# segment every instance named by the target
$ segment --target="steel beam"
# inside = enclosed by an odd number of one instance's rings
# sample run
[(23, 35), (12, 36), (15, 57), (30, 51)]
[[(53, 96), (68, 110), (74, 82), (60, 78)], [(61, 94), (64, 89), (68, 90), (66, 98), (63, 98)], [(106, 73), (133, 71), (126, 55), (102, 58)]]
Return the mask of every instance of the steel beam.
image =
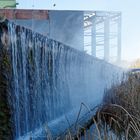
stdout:
[(91, 49), (91, 53), (95, 58), (96, 56), (96, 17), (94, 16), (92, 23), (92, 32), (91, 41), (92, 45)]
[(109, 23), (110, 25), (110, 21), (109, 17), (106, 17), (105, 21), (104, 22), (104, 60), (109, 61), (110, 53), (109, 55), (110, 46), (109, 42), (109, 38), (110, 32), (109, 34), (110, 30), (110, 28), (109, 30), (110, 26)]
[[(90, 44), (91, 46), (91, 54), (94, 56), (98, 57), (97, 49), (102, 48), (103, 52), (103, 59), (109, 62), (114, 62), (118, 61), (118, 63), (121, 59), (121, 13), (119, 12), (99, 12), (93, 11), (94, 14), (89, 13), (86, 13), (86, 18), (84, 18), (84, 30), (89, 32), (91, 30), (91, 35), (90, 32), (87, 36), (87, 34), (85, 34), (85, 38), (89, 36), (88, 41), (91, 37), (91, 44), (89, 42), (88, 46), (90, 47)], [(115, 59), (112, 59), (112, 55), (115, 54)], [(113, 51), (114, 45), (117, 49), (117, 51), (114, 49)], [(89, 14), (89, 16), (87, 15)]]

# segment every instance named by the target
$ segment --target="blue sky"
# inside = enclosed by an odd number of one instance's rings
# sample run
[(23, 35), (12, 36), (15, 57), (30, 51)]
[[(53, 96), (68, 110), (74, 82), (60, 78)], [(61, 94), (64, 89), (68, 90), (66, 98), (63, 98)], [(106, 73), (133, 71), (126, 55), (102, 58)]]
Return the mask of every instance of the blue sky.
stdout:
[[(122, 13), (122, 58), (130, 61), (135, 59), (140, 58), (140, 1), (138, 0), (18, 0), (16, 1), (20, 3), (19, 4), (18, 8), (29, 9), (47, 9), (52, 10), (50, 9), (59, 10), (92, 10), (117, 11), (121, 11)], [(56, 6), (54, 7), (53, 5), (55, 2)]]

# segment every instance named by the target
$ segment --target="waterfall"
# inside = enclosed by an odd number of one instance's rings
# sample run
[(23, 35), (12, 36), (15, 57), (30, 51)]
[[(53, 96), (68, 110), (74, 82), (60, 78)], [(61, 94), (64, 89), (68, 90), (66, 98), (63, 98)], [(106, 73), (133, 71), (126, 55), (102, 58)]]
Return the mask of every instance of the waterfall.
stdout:
[(94, 103), (97, 99), (101, 99), (105, 87), (112, 79), (111, 75), (115, 75), (116, 68), (111, 65), (100, 60), (94, 58), (88, 55), (83, 52), (80, 52), (74, 49), (54, 40), (48, 38), (40, 34), (36, 33), (31, 30), (9, 22), (8, 25), (8, 32), (10, 40), (10, 47), (12, 70), (11, 88), (9, 101), (11, 108), (12, 112), (12, 116), (14, 131), (14, 139), (16, 140), (21, 136), (25, 135), (29, 132), (33, 131), (37, 128), (42, 127), (45, 123), (55, 119), (71, 110), (76, 106), (83, 102), (89, 103), (90, 102)]
[(10, 103), (13, 109), (13, 116), (15, 132), (15, 139), (25, 134), (30, 131), (32, 131), (36, 128), (41, 127), (44, 123), (54, 119), (61, 115), (63, 113), (67, 111), (70, 106), (69, 89), (69, 85), (68, 81), (69, 75), (68, 68), (70, 64), (67, 61), (69, 56), (65, 53), (67, 50), (61, 44), (51, 40), (49, 40), (41, 35), (32, 32), (32, 31), (16, 25), (14, 24), (9, 24), (9, 34), (11, 41), (11, 50), (12, 72), (12, 79), (11, 85), (12, 89), (11, 92), (12, 98)]

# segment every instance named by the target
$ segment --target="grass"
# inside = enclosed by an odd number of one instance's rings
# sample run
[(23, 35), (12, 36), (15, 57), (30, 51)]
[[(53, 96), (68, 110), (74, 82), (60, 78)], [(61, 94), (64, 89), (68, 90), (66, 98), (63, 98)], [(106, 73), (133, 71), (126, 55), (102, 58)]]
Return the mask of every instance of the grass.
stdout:
[[(101, 112), (106, 113), (104, 118), (106, 123), (109, 124), (110, 119), (113, 115), (114, 117), (114, 118), (120, 126), (119, 129), (117, 126), (117, 129), (115, 128), (116, 126), (114, 123), (111, 127), (114, 132), (114, 128), (115, 129), (118, 130), (114, 133), (121, 136), (123, 134), (126, 140), (127, 139), (140, 139), (140, 73), (128, 73), (128, 77), (125, 81), (124, 79), (119, 86), (113, 84), (111, 88), (106, 90), (105, 93), (103, 100), (103, 107), (101, 108)], [(113, 103), (113, 107), (112, 105)]]

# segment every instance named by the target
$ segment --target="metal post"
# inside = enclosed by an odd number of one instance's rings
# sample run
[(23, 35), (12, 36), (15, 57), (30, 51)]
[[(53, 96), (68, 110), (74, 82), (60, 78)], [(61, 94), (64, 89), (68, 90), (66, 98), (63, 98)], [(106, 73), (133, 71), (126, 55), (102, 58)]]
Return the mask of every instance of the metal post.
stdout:
[(117, 46), (118, 44), (117, 53), (117, 62), (119, 63), (121, 60), (121, 12), (120, 15), (118, 18), (118, 33)]
[(96, 57), (96, 17), (94, 16), (92, 23), (92, 27), (91, 31), (92, 29), (91, 34), (91, 44), (92, 42), (91, 47), (91, 51), (92, 55)]
[(110, 55), (109, 53), (110, 49), (109, 50), (110, 45), (109, 40), (110, 32), (109, 27), (110, 25), (109, 16), (107, 16), (104, 21), (104, 60), (109, 61)]

